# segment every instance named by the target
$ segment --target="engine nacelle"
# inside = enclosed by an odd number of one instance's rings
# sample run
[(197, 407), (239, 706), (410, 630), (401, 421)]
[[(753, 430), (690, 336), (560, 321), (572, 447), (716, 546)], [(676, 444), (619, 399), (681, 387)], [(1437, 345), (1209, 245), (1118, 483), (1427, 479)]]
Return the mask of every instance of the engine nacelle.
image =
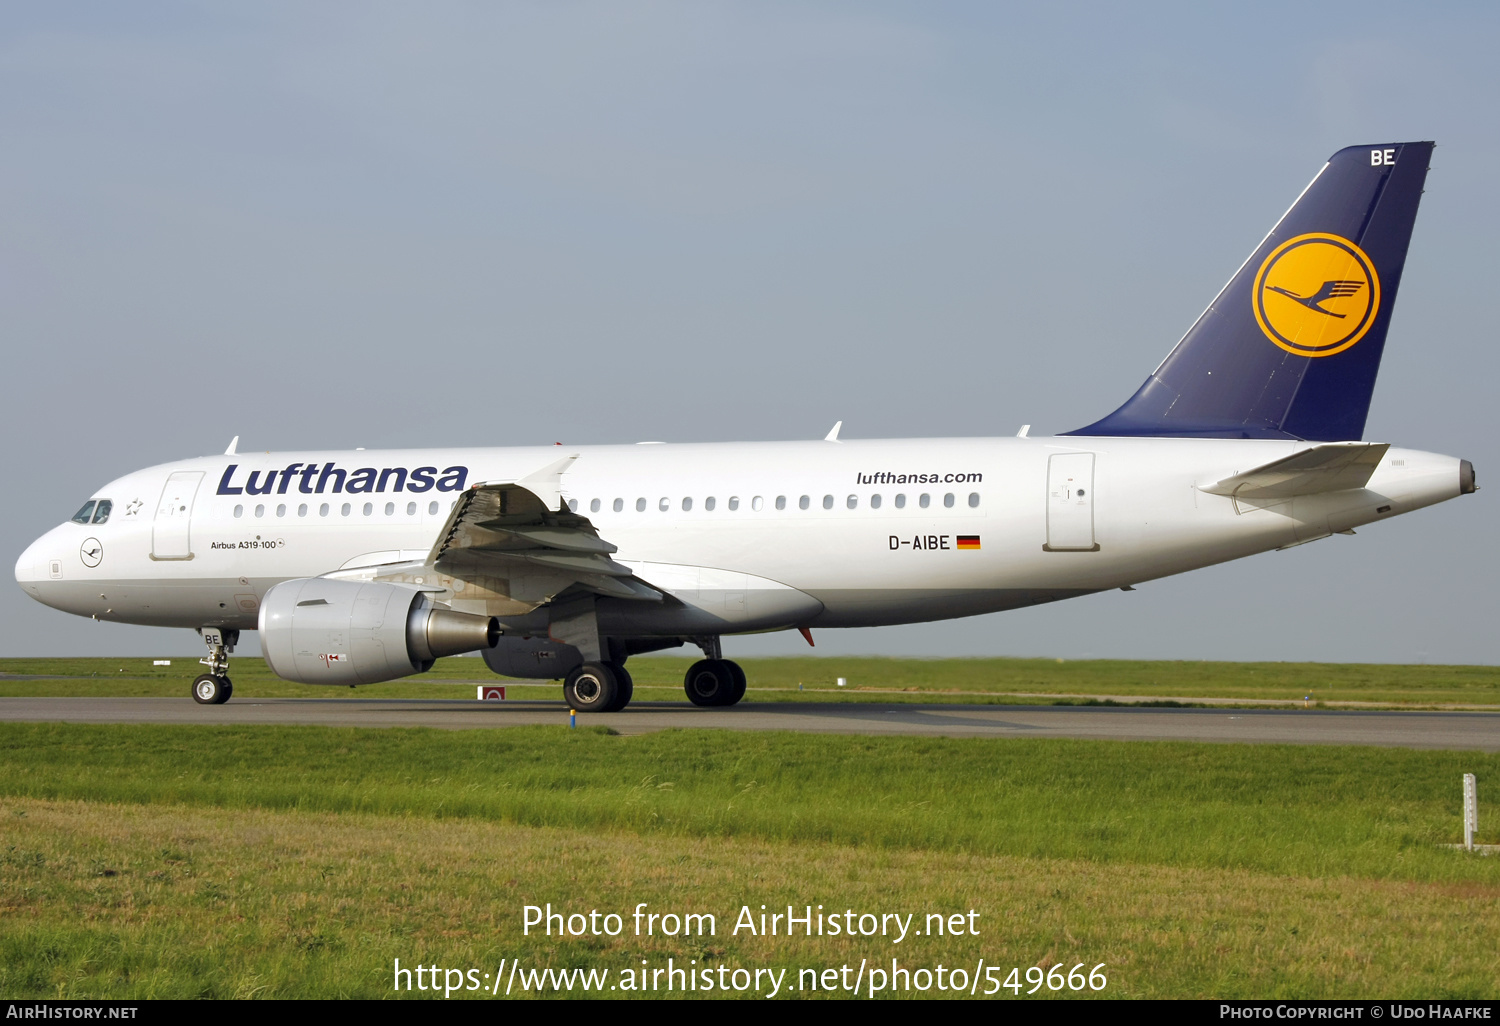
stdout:
[(426, 591), (404, 584), (311, 578), (286, 581), (269, 590), (262, 601), (258, 623), (266, 663), (280, 677), (301, 683), (347, 685), (385, 681), (429, 670), (437, 658), (492, 648), (501, 635), (497, 619), (435, 606)]

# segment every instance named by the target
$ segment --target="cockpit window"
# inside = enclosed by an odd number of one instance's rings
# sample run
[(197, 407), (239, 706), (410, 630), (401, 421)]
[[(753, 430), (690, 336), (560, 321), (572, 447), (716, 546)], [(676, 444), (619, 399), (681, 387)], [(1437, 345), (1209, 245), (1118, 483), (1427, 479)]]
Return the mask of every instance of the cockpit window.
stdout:
[(99, 500), (95, 509), (92, 522), (95, 524), (104, 524), (108, 519), (112, 509), (112, 500)]
[(81, 524), (87, 524), (91, 522), (91, 517), (96, 504), (95, 500), (90, 500), (82, 506), (72, 519), (73, 522)]

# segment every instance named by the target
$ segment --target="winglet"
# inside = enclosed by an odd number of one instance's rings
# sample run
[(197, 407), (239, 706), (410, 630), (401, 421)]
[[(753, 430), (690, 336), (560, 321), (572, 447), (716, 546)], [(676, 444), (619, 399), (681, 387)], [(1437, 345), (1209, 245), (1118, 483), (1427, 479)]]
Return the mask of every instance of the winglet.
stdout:
[(1017, 433), (1015, 437), (1020, 438), (1026, 438), (1029, 436), (1030, 424), (1024, 424)]
[(561, 478), (577, 459), (579, 454), (571, 454), (515, 482), (538, 495), (549, 510), (556, 510), (565, 501), (561, 493)]
[(237, 455), (237, 447), (240, 436), (236, 435), (233, 438), (226, 449), (224, 455)]
[(843, 423), (840, 419), (832, 428), (824, 440), (830, 442), (839, 442), (838, 436)]

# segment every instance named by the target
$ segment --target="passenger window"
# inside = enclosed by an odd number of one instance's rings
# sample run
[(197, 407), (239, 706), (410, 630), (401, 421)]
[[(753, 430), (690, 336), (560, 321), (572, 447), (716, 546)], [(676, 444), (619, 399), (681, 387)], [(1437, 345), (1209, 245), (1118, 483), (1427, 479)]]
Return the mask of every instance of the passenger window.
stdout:
[(944, 496), (943, 503), (946, 508), (952, 508), (955, 503), (955, 497), (953, 493), (946, 493)]
[(319, 513), (320, 517), (327, 517), (330, 512), (330, 505), (327, 503), (322, 503), (319, 508)]
[(760, 511), (763, 509), (764, 501), (761, 496), (754, 496), (751, 505), (753, 511)]
[(897, 509), (901, 509), (905, 507), (906, 503), (906, 497), (903, 493), (899, 493), (895, 496), (894, 503)]
[(578, 509), (579, 504), (577, 499), (567, 499), (567, 505), (570, 512), (576, 513)]
[(285, 504), (278, 504), (276, 511), (276, 515), (279, 517), (285, 517), (287, 508)]
[(618, 513), (622, 511), (624, 503), (622, 498), (616, 498), (613, 502), (612, 507), (614, 512)]
[(308, 505), (304, 503), (299, 505), (298, 510), (298, 517), (305, 517), (308, 512)]
[(713, 511), (716, 506), (716, 500), (714, 496), (705, 497), (704, 506), (705, 511)]
[[(437, 501), (433, 501), (429, 503), (428, 511), (428, 515), (434, 516), (438, 514), (439, 510), (439, 505)], [(347, 514), (348, 509), (346, 505), (345, 512)]]
[(740, 500), (738, 496), (731, 496), (728, 501), (728, 508), (732, 511), (738, 511), (740, 504)]
[(857, 508), (858, 498), (856, 495), (851, 494), (847, 498), (846, 503), (847, 509), (853, 509)]
[(799, 509), (806, 510), (810, 507), (810, 497), (806, 495), (803, 495), (799, 498), (798, 503)]
[(660, 511), (664, 512), (668, 510), (670, 506), (670, 501), (668, 497), (662, 497), (659, 501), (658, 506)]
[(783, 494), (776, 497), (775, 504), (775, 508), (778, 510), (784, 510), (786, 507), (786, 498)]
[(595, 513), (599, 513), (601, 506), (601, 500), (597, 498), (591, 500), (590, 507), (590, 512)]
[(346, 517), (351, 514), (352, 508), (350, 503), (343, 503), (341, 507), (341, 515)]
[(919, 498), (919, 506), (924, 509), (929, 507), (931, 502), (930, 495), (926, 493), (922, 493)]
[(834, 497), (830, 494), (824, 496), (822, 505), (824, 509), (832, 509), (834, 504)]
[(90, 500), (82, 506), (72, 519), (73, 522), (81, 524), (88, 524), (91, 520), (93, 510), (96, 504), (95, 500)]
[(417, 503), (413, 501), (408, 503), (406, 512), (408, 516), (414, 516), (417, 512)]
[(693, 503), (693, 500), (689, 497), (685, 497), (682, 501), (682, 509), (684, 512), (691, 511)]
[(362, 512), (364, 516), (370, 516), (373, 512), (373, 504), (366, 501), (363, 505)]
[(968, 497), (968, 505), (972, 508), (977, 508), (980, 503), (980, 497), (978, 492), (971, 493)]
[(882, 502), (881, 494), (872, 494), (870, 501), (870, 505), (872, 509), (880, 509)]
[(112, 508), (112, 504), (111, 500), (106, 499), (98, 501), (93, 517), (93, 524), (102, 524), (108, 521)]
[(241, 518), (244, 511), (243, 505), (236, 505), (233, 510), (233, 514), (234, 518)]
[(647, 506), (647, 500), (643, 497), (637, 499), (636, 506), (637, 512), (644, 512)]
[(265, 506), (262, 504), (258, 504), (255, 508), (254, 514), (256, 518), (260, 518), (264, 516), (265, 510)]
[(386, 516), (390, 516), (394, 514), (395, 510), (395, 505), (392, 501), (385, 504), (384, 512)]

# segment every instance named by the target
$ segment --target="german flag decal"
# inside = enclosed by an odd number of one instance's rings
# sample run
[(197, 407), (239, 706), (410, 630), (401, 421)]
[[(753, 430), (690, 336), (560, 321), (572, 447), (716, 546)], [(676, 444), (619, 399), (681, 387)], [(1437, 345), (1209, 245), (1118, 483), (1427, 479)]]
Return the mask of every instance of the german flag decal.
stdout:
[(981, 547), (980, 536), (976, 535), (959, 535), (956, 539), (958, 550), (979, 550)]

